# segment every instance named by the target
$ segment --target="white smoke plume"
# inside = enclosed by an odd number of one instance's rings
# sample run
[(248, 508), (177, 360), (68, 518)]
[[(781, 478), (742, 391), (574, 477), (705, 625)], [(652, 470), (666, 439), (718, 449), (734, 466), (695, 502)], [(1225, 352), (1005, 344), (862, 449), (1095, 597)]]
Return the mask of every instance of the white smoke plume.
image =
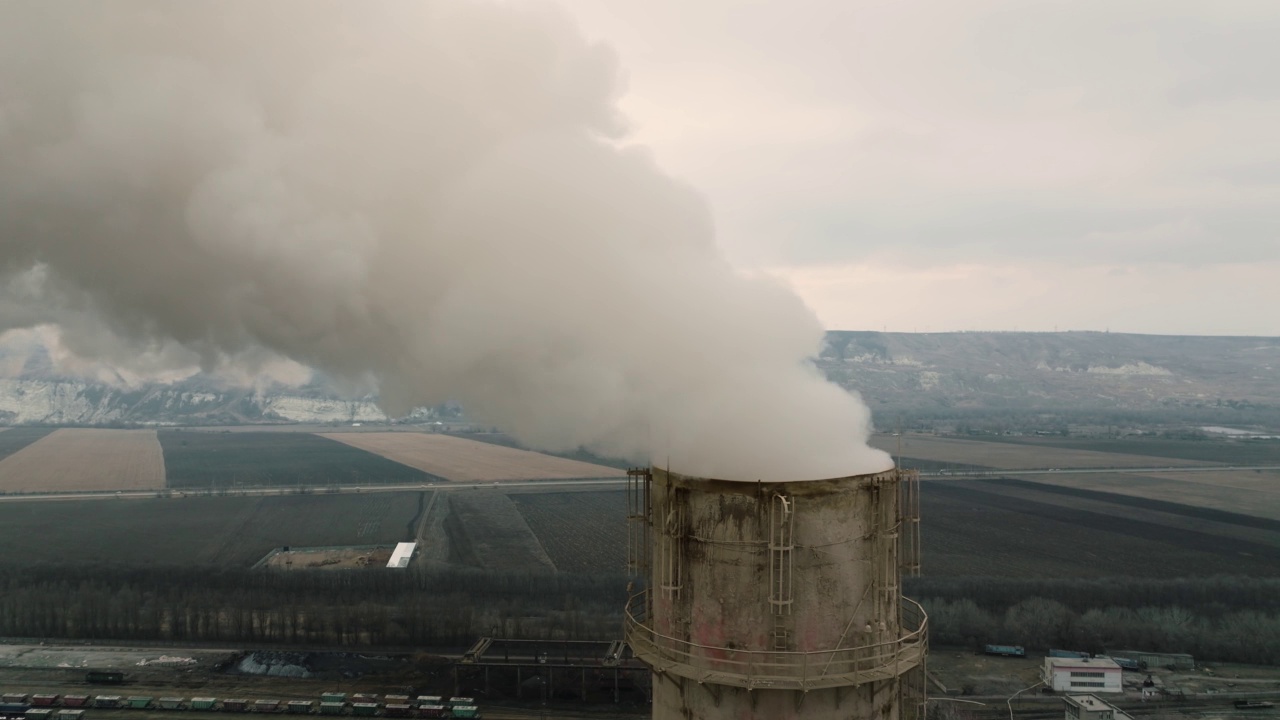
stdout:
[(449, 400), (542, 449), (588, 448), (601, 453), (650, 459), (683, 472), (736, 479), (806, 479), (886, 469), (889, 457), (866, 446), (870, 414), (858, 400), (826, 381), (806, 362), (821, 342), (822, 328), (794, 294), (767, 279), (742, 277), (717, 252), (709, 211), (696, 194), (663, 174), (642, 148), (629, 147), (614, 104), (622, 89), (613, 53), (586, 41), (567, 17), (546, 5), (468, 1), (200, 0), (43, 0), (0, 2), (0, 270), (7, 288), (0, 306), (0, 329), (55, 324), (72, 352), (128, 366), (127, 347), (197, 358), (207, 367), (258, 352), (289, 359), (378, 391), (389, 414)]

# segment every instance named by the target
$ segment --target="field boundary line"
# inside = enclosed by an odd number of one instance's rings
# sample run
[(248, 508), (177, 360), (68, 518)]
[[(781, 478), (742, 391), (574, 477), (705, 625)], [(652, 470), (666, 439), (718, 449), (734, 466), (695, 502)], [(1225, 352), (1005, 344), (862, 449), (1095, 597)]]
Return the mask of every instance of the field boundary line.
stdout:
[[(430, 497), (426, 502), (425, 507), (420, 511), (419, 516), (411, 523), (414, 525), (413, 532), (413, 539), (417, 542), (423, 542), (424, 538), (424, 532), (428, 524), (428, 520), (434, 509), (439, 493), (435, 492), (431, 492)], [(421, 495), (428, 491), (422, 491)]]

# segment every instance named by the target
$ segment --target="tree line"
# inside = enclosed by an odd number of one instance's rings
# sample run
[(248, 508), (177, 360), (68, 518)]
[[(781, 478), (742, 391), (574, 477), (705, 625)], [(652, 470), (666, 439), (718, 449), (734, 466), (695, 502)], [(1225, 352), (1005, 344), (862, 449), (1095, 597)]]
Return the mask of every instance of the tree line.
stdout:
[(195, 568), (127, 569), (77, 566), (0, 567), (0, 635), (14, 637), (334, 646), (405, 647), (466, 645), (482, 635), (532, 639), (613, 639), (619, 637), (626, 582), (624, 577), (529, 573), (497, 573), (458, 569), (395, 572), (345, 571), (306, 572)]
[[(190, 643), (276, 644), (298, 646), (432, 647), (467, 645), (480, 636), (538, 639), (609, 640), (620, 637), (627, 582), (625, 576), (481, 571), (472, 569), (311, 571), (163, 567), (123, 568), (96, 566), (0, 566), (0, 635), (10, 637)], [(1280, 578), (1210, 577), (1174, 580), (1135, 578), (1092, 579), (910, 578), (904, 588), (908, 595), (922, 599), (929, 613), (932, 642), (946, 645), (1019, 644), (1036, 650), (1058, 647), (1097, 653), (1125, 649), (1189, 653), (1206, 660), (1280, 664)]]
[(917, 579), (908, 588), (919, 594), (930, 618), (930, 633), (932, 643), (978, 647), (986, 643), (1016, 644), (1040, 651), (1053, 647), (1097, 653), (1119, 650), (1189, 653), (1202, 660), (1264, 664), (1280, 664), (1280, 578), (1213, 577), (1176, 580), (1125, 578), (1107, 580)]

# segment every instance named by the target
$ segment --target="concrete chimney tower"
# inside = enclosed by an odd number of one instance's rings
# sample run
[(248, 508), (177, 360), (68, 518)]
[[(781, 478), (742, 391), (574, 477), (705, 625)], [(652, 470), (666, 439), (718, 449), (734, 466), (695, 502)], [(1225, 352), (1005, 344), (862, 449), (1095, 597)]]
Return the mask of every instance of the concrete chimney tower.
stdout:
[(625, 635), (635, 655), (653, 669), (653, 719), (658, 720), (835, 720), (918, 720), (923, 717), (927, 619), (919, 604), (900, 596), (900, 574), (919, 570), (918, 487), (915, 473), (897, 470), (834, 479), (786, 482), (743, 482), (691, 477), (655, 468), (629, 471), (632, 566), (648, 583), (628, 600)]

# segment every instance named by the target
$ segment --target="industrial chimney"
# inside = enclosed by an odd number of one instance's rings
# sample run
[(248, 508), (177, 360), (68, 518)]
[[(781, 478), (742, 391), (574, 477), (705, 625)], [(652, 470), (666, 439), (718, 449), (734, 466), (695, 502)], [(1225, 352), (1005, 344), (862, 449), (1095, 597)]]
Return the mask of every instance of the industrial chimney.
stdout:
[(927, 626), (922, 607), (900, 595), (900, 574), (919, 569), (918, 483), (915, 472), (896, 470), (833, 479), (789, 482), (742, 482), (693, 477), (656, 468), (629, 470), (630, 559), (634, 570), (648, 583), (628, 600), (625, 634), (634, 654), (653, 671), (653, 719), (658, 720), (838, 719), (917, 720), (923, 717)]

